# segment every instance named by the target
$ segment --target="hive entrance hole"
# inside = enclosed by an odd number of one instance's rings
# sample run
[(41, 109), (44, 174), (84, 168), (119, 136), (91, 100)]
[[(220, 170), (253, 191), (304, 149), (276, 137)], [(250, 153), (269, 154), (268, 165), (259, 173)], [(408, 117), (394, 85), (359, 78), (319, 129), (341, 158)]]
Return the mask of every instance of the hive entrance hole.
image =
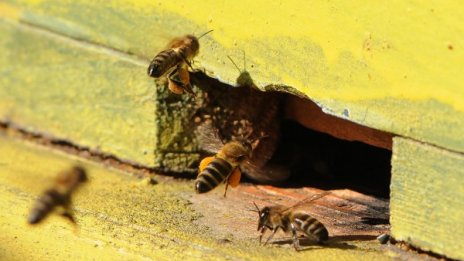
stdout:
[[(289, 94), (290, 90), (286, 89), (278, 94), (283, 102), (283, 116), (280, 142), (271, 162), (289, 165), (291, 173), (290, 177), (286, 182), (274, 183), (272, 185), (284, 187), (317, 187), (323, 189), (349, 189), (379, 197), (388, 198), (390, 185), (392, 134), (381, 131), (355, 123), (346, 119), (351, 119), (349, 108), (343, 110), (344, 119), (324, 113), (318, 105), (309, 99)], [(268, 92), (264, 93), (248, 87), (235, 88), (209, 77), (200, 71), (192, 75), (193, 83), (204, 91), (216, 103), (208, 105), (214, 107), (227, 108), (241, 115), (252, 116), (249, 121), (261, 124), (266, 118), (267, 110), (256, 110), (259, 106), (271, 104), (277, 100)], [(273, 89), (278, 92), (279, 86)], [(267, 132), (266, 128), (259, 131)]]
[(350, 189), (362, 193), (384, 198), (388, 198), (391, 174), (391, 134), (372, 129), (343, 119), (326, 114), (310, 100), (293, 97), (288, 97), (286, 105), (286, 119), (282, 123), (282, 134), (280, 143), (275, 155), (276, 159), (290, 164), (291, 177), (286, 182), (279, 185), (285, 187), (314, 187), (324, 189)]

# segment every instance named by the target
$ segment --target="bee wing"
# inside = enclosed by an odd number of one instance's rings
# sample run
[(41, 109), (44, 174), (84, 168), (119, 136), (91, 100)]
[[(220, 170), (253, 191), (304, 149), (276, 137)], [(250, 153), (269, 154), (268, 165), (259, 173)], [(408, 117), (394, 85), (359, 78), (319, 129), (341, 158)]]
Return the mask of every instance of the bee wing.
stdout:
[(270, 163), (265, 164), (264, 166), (260, 167), (249, 161), (245, 161), (240, 167), (246, 176), (252, 179), (261, 183), (265, 183), (269, 184), (278, 182), (286, 180), (290, 176), (290, 171), (288, 167), (282, 165)]
[(213, 127), (211, 122), (204, 122), (204, 123), (197, 127), (196, 132), (197, 139), (200, 149), (209, 153), (214, 154), (221, 150), (221, 149), (224, 145), (224, 144), (220, 138), (217, 129)]
[(316, 200), (326, 196), (327, 195), (331, 193), (330, 191), (326, 191), (315, 195), (310, 196), (304, 199), (289, 207), (282, 210), (281, 211), (281, 212), (285, 212), (286, 211), (302, 205), (302, 204), (309, 203)]
[(185, 36), (180, 36), (182, 37), (178, 37), (174, 38), (167, 44), (166, 49), (173, 48), (178, 48), (184, 44), (184, 40)]

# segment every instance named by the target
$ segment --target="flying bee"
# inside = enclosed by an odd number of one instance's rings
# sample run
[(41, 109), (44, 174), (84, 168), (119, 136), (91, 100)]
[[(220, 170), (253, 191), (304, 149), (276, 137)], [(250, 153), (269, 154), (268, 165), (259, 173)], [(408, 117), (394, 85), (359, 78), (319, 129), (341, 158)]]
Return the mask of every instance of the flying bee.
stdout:
[(191, 95), (195, 96), (190, 83), (190, 78), (188, 70), (188, 67), (192, 68), (191, 63), (192, 59), (199, 53), (199, 39), (212, 31), (211, 30), (198, 37), (191, 35), (187, 35), (173, 39), (168, 45), (168, 49), (161, 52), (156, 55), (151, 62), (148, 68), (148, 75), (157, 79), (167, 73), (168, 87), (173, 93), (181, 94), (185, 91)]
[(75, 166), (67, 171), (59, 173), (56, 178), (54, 186), (43, 193), (36, 201), (32, 209), (28, 218), (28, 223), (32, 224), (36, 224), (40, 222), (51, 212), (57, 207), (62, 207), (64, 211), (60, 214), (75, 224), (75, 220), (71, 212), (71, 195), (81, 184), (87, 181), (87, 175), (85, 169), (79, 166)]
[(234, 140), (227, 143), (219, 150), (215, 156), (206, 157), (200, 162), (199, 169), (199, 173), (195, 181), (195, 189), (197, 193), (204, 193), (213, 189), (223, 182), (225, 183), (224, 197), (226, 197), (226, 193), (229, 185), (235, 188), (239, 184), (241, 176), (241, 166), (247, 163), (249, 159), (251, 159), (253, 150), (257, 145), (259, 139), (253, 142), (252, 143), (244, 139), (242, 140)]
[(331, 192), (325, 192), (301, 201), (290, 207), (275, 205), (277, 206), (267, 206), (261, 209), (253, 202), (253, 203), (256, 208), (259, 215), (258, 231), (260, 231), (259, 243), (262, 239), (268, 228), (272, 233), (264, 244), (268, 243), (279, 229), (280, 227), (285, 233), (292, 232), (293, 244), (296, 251), (300, 251), (300, 246), (298, 238), (298, 232), (309, 238), (314, 240), (318, 243), (328, 240), (328, 232), (326, 228), (323, 224), (313, 217), (304, 212), (293, 210), (296, 206), (316, 200), (325, 196)]

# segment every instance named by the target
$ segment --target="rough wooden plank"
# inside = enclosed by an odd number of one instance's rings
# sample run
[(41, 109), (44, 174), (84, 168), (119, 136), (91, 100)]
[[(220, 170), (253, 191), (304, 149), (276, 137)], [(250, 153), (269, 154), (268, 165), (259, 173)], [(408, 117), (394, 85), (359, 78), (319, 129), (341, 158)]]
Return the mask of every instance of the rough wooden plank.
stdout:
[(462, 238), (464, 230), (464, 155), (450, 152), (432, 146), (401, 138), (394, 138), (392, 167), (391, 200), (390, 204), (392, 233), (397, 240), (405, 241), (422, 249), (445, 255), (451, 258), (464, 259), (464, 242)]
[(75, 47), (75, 43), (44, 36), (41, 32), (21, 28), (7, 23), (0, 23), (0, 48), (4, 54), (0, 59), (2, 76), (0, 80), (0, 104), (1, 120), (18, 124), (30, 131), (39, 131), (61, 139), (73, 141), (81, 146), (120, 156), (120, 158), (151, 166), (154, 166), (154, 148), (156, 129), (154, 121), (155, 95), (152, 82), (138, 72), (141, 67), (133, 62), (101, 53), (97, 50), (87, 50)]
[(256, 1), (251, 4), (247, 1), (222, 2), (208, 1), (187, 1), (183, 3), (159, 1), (138, 1), (134, 3), (124, 0), (114, 1), (106, 4), (84, 1), (56, 1), (8, 0), (0, 8), (2, 16), (43, 27), (76, 38), (94, 42), (149, 59), (164, 46), (170, 38), (186, 33), (202, 33), (212, 28), (216, 31), (201, 40), (202, 47), (198, 61), (226, 82), (234, 82), (238, 75), (236, 70), (226, 57), (230, 54), (238, 64), (242, 64), (242, 52), (246, 52), (247, 68), (257, 85), (290, 86), (312, 99), (328, 113), (371, 127), (409, 137), (458, 151), (464, 151), (464, 142), (460, 137), (460, 130), (464, 129), (464, 93), (461, 86), (460, 70), (463, 66), (464, 54), (459, 36), (464, 29), (459, 12), (462, 8), (459, 2), (449, 2), (442, 4), (419, 1), (391, 1), (387, 10), (382, 2), (366, 4), (361, 1), (338, 3), (323, 1), (303, 2), (299, 1), (281, 2)]
[[(281, 260), (303, 259), (308, 260), (359, 260), (360, 257), (371, 260), (388, 260), (397, 254), (383, 250), (375, 240), (339, 238), (325, 246), (309, 246), (309, 251), (295, 252), (289, 243), (259, 246), (256, 237), (256, 213), (248, 211), (250, 196), (257, 188), (253, 186), (246, 186), (245, 195), (234, 189), (229, 196), (232, 201), (223, 199), (220, 191), (204, 195), (195, 195), (192, 181), (180, 181), (156, 176), (157, 185), (148, 185), (135, 178), (117, 170), (105, 168), (100, 165), (21, 141), (9, 139), (0, 135), (0, 207), (9, 211), (0, 211), (0, 260), (34, 260), (38, 259), (55, 260), (71, 259), (138, 260), (182, 260), (191, 259), (214, 260), (268, 260), (274, 258)], [(30, 227), (25, 222), (29, 210), (35, 198), (47, 185), (57, 172), (77, 163), (87, 168), (91, 181), (75, 195), (74, 207), (80, 230), (75, 234), (71, 225), (58, 216), (52, 216), (43, 224), (36, 227)], [(362, 202), (350, 201), (344, 206), (362, 212), (365, 204), (376, 199), (347, 193)], [(341, 199), (334, 196), (328, 201), (331, 205), (338, 206)], [(214, 223), (208, 223), (204, 217), (217, 217)], [(320, 211), (321, 207), (318, 203), (313, 209)], [(287, 195), (297, 195), (287, 190)], [(340, 235), (344, 233), (340, 229), (336, 234)]]
[[(0, 26), (6, 36), (1, 43), (5, 52), (9, 53), (1, 62), (5, 77), (0, 80), (0, 109), (0, 120), (25, 129), (68, 141), (83, 147), (113, 155), (120, 159), (165, 171), (186, 172), (196, 172), (199, 156), (198, 147), (193, 129), (207, 116), (211, 117), (213, 106), (219, 106), (226, 110), (232, 108), (237, 109), (265, 101), (259, 96), (249, 95), (251, 92), (269, 97), (274, 95), (244, 88), (232, 88), (223, 84), (219, 86), (210, 83), (220, 84), (205, 78), (204, 88), (210, 90), (213, 98), (208, 99), (201, 95), (195, 99), (170, 93), (166, 87), (145, 77), (148, 61), (96, 45), (78, 41), (27, 25), (4, 21)], [(254, 112), (249, 112), (243, 117), (244, 112), (236, 112), (235, 116), (221, 115), (221, 120), (240, 121), (248, 118), (259, 119), (262, 131), (271, 132), (266, 123), (273, 124), (272, 118), (274, 114), (263, 108)], [(230, 100), (241, 102), (243, 106), (230, 102)], [(200, 122), (193, 123), (193, 118), (198, 118)], [(262, 118), (257, 113), (265, 113)], [(229, 90), (236, 93), (224, 93)], [(264, 143), (275, 140), (267, 139)], [(35, 55), (35, 59), (28, 58)], [(27, 66), (28, 70), (21, 70)]]
[(0, 38), (0, 50), (8, 54), (0, 57), (1, 73), (5, 76), (0, 79), (0, 121), (12, 124), (28, 131), (71, 142), (79, 146), (106, 154), (111, 154), (122, 160), (168, 171), (179, 171), (192, 170), (199, 156), (195, 150), (195, 143), (184, 134), (185, 118), (196, 110), (181, 110), (186, 102), (177, 97), (173, 97), (162, 87), (146, 76), (147, 60), (96, 45), (78, 41), (36, 28), (10, 21), (0, 20), (0, 31), (4, 37)]

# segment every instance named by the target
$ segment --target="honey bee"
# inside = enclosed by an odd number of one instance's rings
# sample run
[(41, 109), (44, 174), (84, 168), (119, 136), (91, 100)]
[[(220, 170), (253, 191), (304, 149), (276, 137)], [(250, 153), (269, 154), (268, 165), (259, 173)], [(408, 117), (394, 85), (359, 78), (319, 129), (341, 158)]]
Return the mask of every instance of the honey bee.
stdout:
[(298, 232), (302, 233), (306, 237), (314, 240), (318, 243), (320, 243), (328, 240), (328, 232), (326, 228), (323, 224), (313, 217), (304, 212), (292, 210), (297, 206), (305, 202), (310, 202), (323, 197), (331, 192), (325, 192), (303, 200), (290, 207), (275, 205), (277, 206), (267, 206), (261, 209), (253, 201), (253, 203), (256, 208), (259, 215), (258, 231), (260, 231), (259, 243), (262, 239), (268, 228), (272, 233), (264, 244), (268, 243), (279, 229), (280, 227), (285, 233), (292, 232), (293, 244), (296, 251), (300, 251), (300, 246), (298, 238)]
[[(274, 91), (261, 91), (254, 83), (250, 75), (246, 70), (246, 61), (244, 56), (244, 70), (240, 69), (231, 57), (227, 56), (240, 74), (237, 79), (235, 88), (208, 77), (202, 72), (191, 72), (192, 79), (205, 94), (201, 108), (197, 107), (194, 116), (195, 121), (187, 125), (195, 129), (198, 148), (201, 152), (217, 153), (223, 144), (228, 141), (247, 136), (249, 140), (256, 140), (262, 133), (266, 132), (266, 139), (261, 141), (253, 150), (252, 158), (244, 162), (240, 167), (241, 174), (260, 183), (273, 184), (281, 182), (289, 178), (290, 172), (286, 159), (275, 154), (279, 143), (281, 123), (283, 112), (282, 108), (286, 97), (281, 93)], [(221, 145), (215, 150), (210, 149), (210, 144), (218, 141)], [(204, 135), (208, 132), (217, 132), (217, 136)], [(204, 125), (208, 125), (209, 130), (205, 131)]]
[(192, 68), (190, 61), (199, 53), (199, 39), (212, 31), (211, 30), (198, 37), (191, 35), (187, 35), (173, 39), (168, 45), (168, 49), (161, 52), (156, 55), (151, 62), (148, 68), (148, 75), (155, 78), (158, 78), (167, 73), (168, 87), (172, 93), (181, 94), (185, 91), (191, 95), (195, 96), (190, 83), (190, 78), (188, 68)]
[(56, 179), (53, 187), (45, 191), (36, 201), (32, 209), (28, 218), (28, 224), (36, 224), (40, 222), (51, 212), (57, 207), (62, 207), (63, 209), (61, 215), (75, 224), (76, 222), (71, 212), (71, 195), (81, 184), (87, 181), (86, 171), (81, 167), (75, 166), (69, 170), (59, 173)]
[(204, 193), (213, 189), (223, 182), (225, 183), (224, 197), (226, 197), (226, 193), (229, 185), (235, 187), (239, 184), (241, 176), (241, 166), (247, 163), (252, 156), (252, 150), (256, 147), (259, 140), (251, 142), (244, 139), (242, 140), (234, 140), (227, 143), (219, 150), (215, 156), (206, 157), (200, 162), (199, 169), (199, 173), (195, 181), (195, 189), (197, 193)]
[(239, 68), (239, 67), (230, 56), (227, 56), (228, 58), (239, 72), (239, 76), (237, 77), (236, 82), (237, 86), (242, 87), (244, 86), (252, 88), (259, 90), (259, 89), (254, 82), (249, 72), (247, 71), (246, 60), (245, 52), (243, 50), (243, 70)]
[[(228, 186), (236, 187), (240, 183), (240, 179), (242, 174), (242, 168), (246, 167), (251, 168), (255, 167), (248, 161), (253, 157), (253, 152), (261, 140), (268, 137), (263, 134), (258, 138), (252, 141), (247, 137), (238, 138), (228, 142), (223, 145), (219, 138), (217, 132), (209, 138), (203, 137), (203, 139), (208, 140), (209, 151), (216, 151), (216, 155), (204, 158), (200, 163), (198, 170), (198, 175), (195, 181), (195, 191), (198, 193), (204, 193), (210, 191), (223, 182), (225, 183), (224, 196), (225, 198)], [(199, 136), (211, 135), (210, 125), (203, 125), (199, 127), (200, 131)]]

